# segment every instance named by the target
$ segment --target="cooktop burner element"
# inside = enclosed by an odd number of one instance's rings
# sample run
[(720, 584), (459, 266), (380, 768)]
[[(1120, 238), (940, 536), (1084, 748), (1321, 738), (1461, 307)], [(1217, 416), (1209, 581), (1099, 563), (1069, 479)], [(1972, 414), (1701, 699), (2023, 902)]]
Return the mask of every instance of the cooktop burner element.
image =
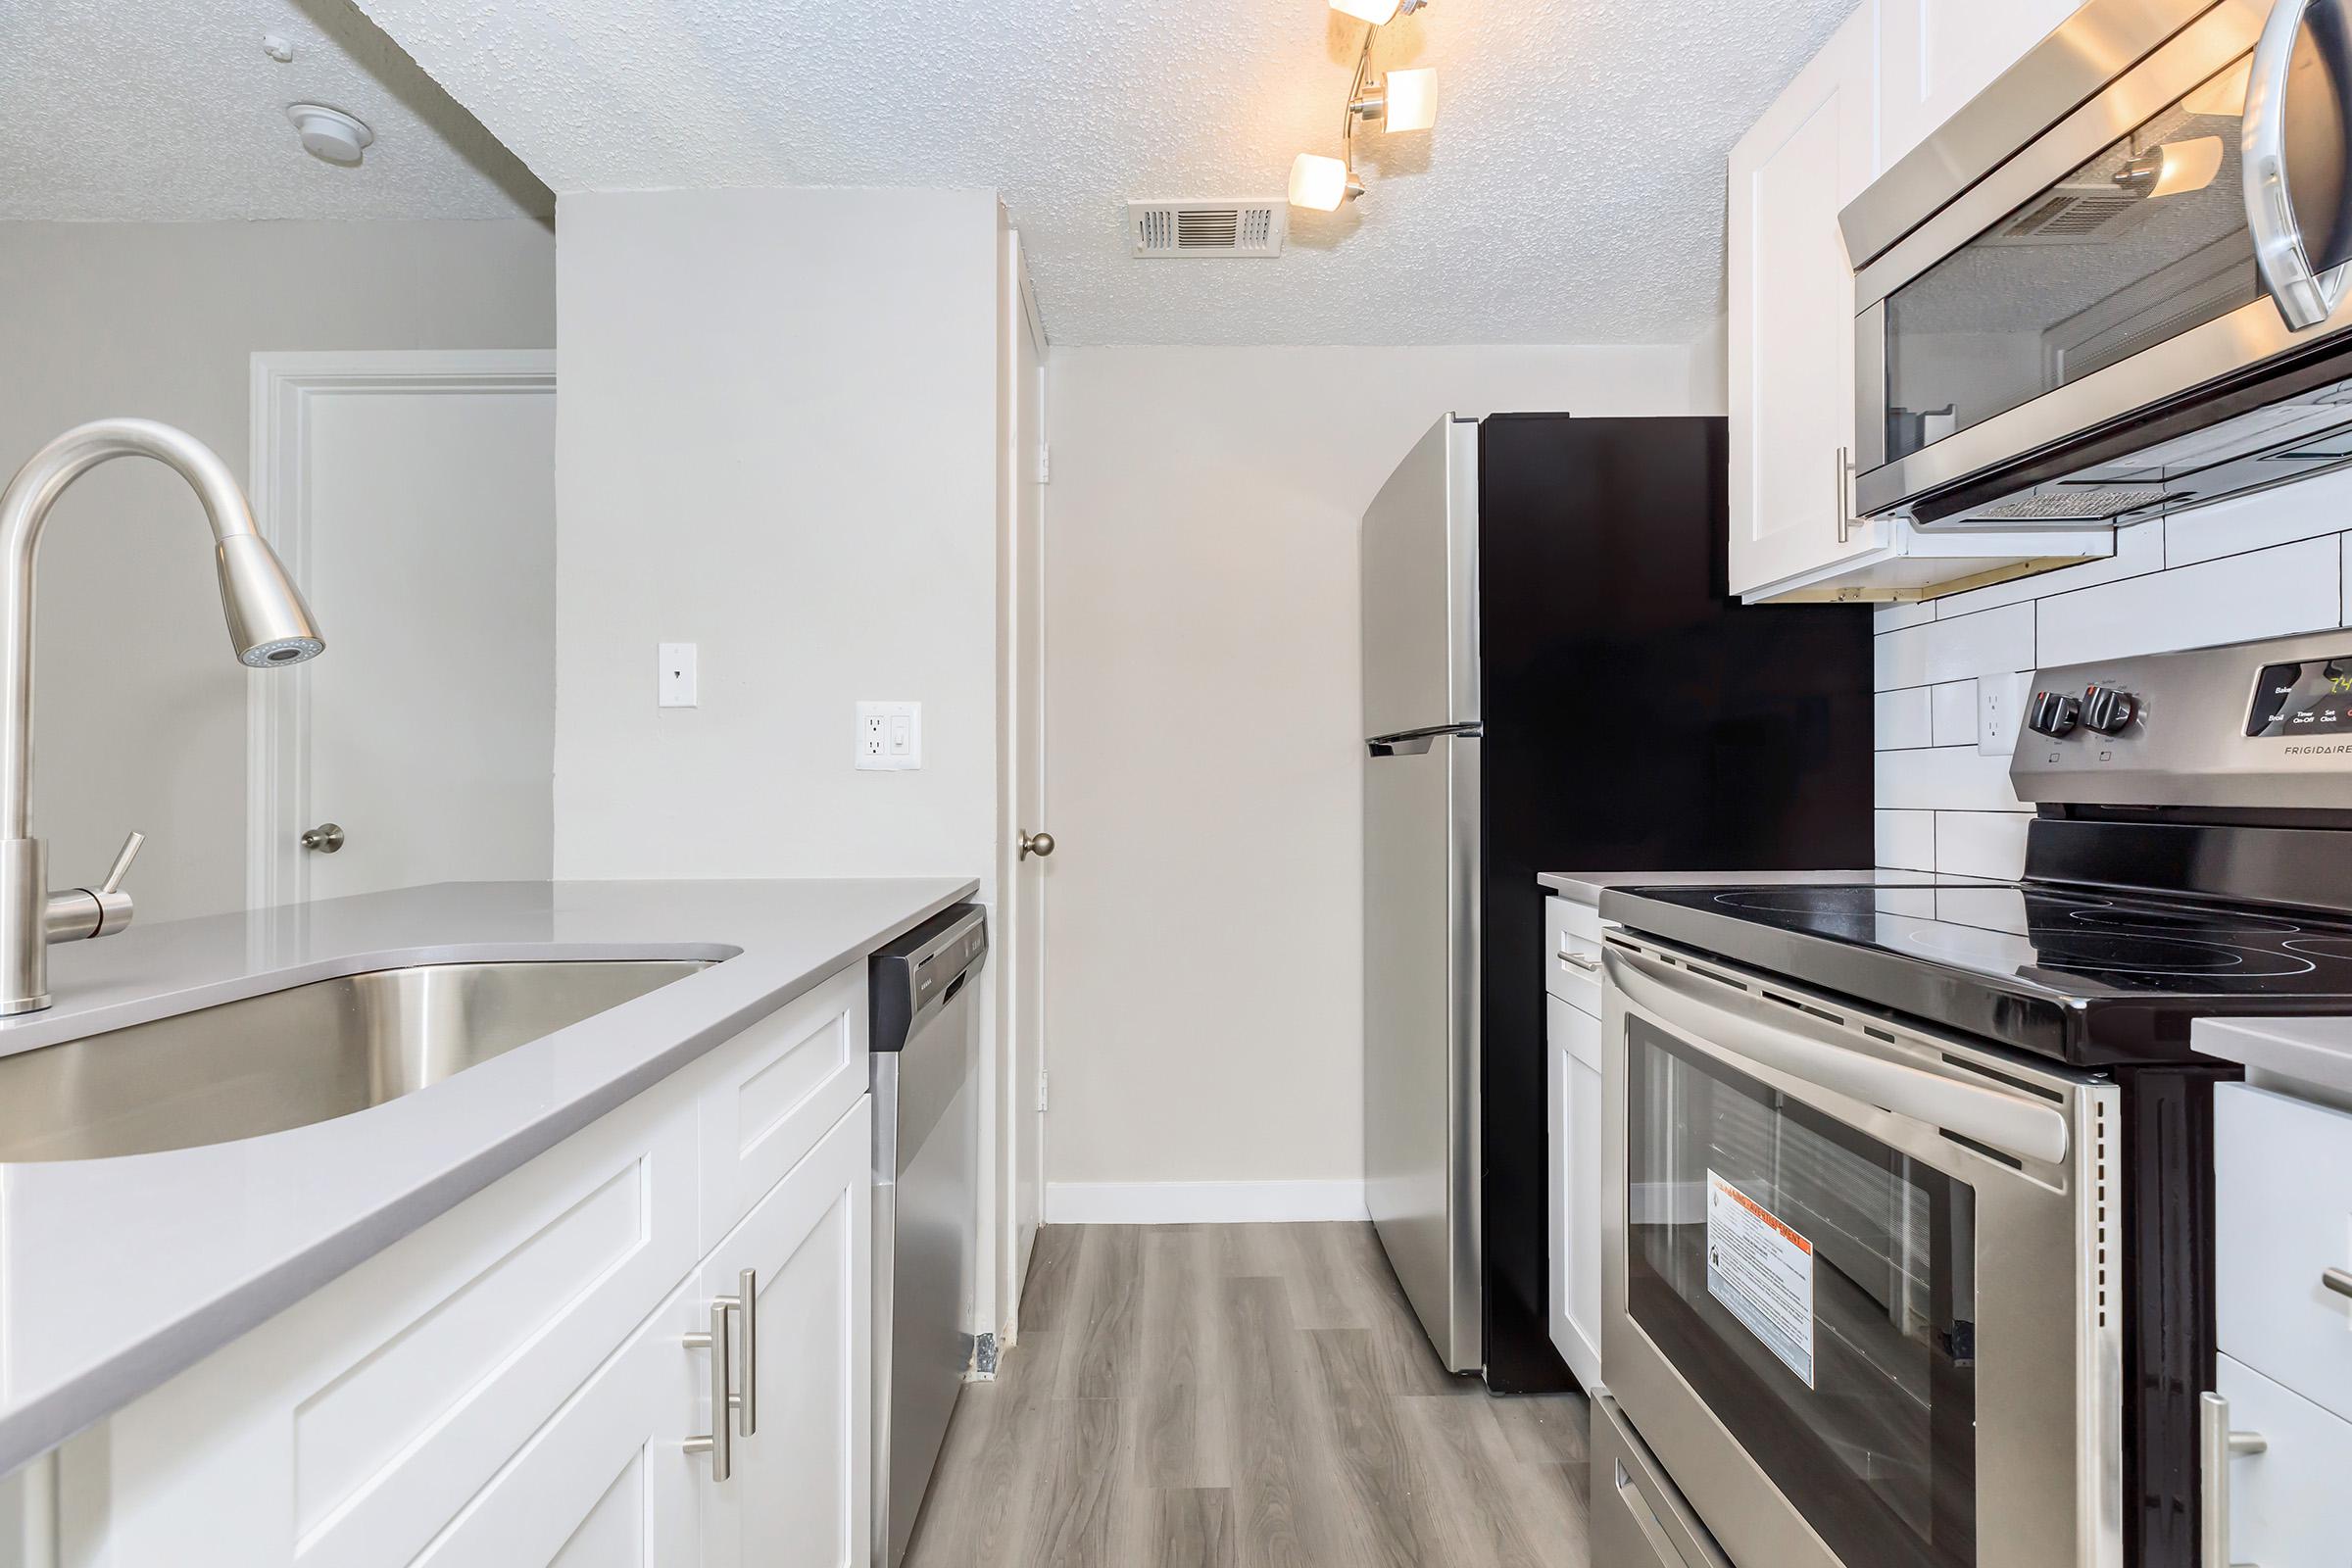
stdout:
[(2024, 882), (1884, 887), (1859, 885), (1625, 889), (1622, 898), (1641, 903), (1641, 913), (1613, 917), (1764, 970), (1796, 975), (1857, 997), (2062, 1057), (2089, 1061), (2186, 1054), (2187, 1018), (2198, 1012), (2352, 1011), (2352, 922), (2219, 904), (2092, 894)]

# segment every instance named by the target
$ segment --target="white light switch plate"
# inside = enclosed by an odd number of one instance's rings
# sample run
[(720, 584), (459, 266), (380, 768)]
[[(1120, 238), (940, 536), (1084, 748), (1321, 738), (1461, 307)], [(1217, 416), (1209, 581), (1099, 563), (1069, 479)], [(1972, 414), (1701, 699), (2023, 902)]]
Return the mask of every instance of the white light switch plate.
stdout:
[(921, 704), (912, 702), (858, 702), (857, 708), (855, 765), (861, 770), (906, 770), (921, 768)]
[(1978, 751), (1982, 756), (2012, 756), (2024, 710), (2030, 698), (2034, 671), (1987, 674), (1978, 677)]
[(658, 704), (664, 708), (693, 708), (697, 706), (698, 646), (691, 643), (662, 643), (658, 648), (659, 665)]

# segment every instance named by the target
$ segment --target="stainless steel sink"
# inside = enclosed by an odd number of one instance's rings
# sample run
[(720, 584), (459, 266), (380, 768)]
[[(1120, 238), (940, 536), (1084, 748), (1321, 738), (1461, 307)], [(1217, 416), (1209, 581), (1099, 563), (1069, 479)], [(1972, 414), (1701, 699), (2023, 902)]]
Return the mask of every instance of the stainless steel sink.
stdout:
[(435, 1084), (483, 1061), (701, 970), (700, 959), (443, 964), (385, 969), (312, 983), (0, 1058), (0, 1161), (50, 1161), (109, 1156), (223, 1143), (340, 1117)]

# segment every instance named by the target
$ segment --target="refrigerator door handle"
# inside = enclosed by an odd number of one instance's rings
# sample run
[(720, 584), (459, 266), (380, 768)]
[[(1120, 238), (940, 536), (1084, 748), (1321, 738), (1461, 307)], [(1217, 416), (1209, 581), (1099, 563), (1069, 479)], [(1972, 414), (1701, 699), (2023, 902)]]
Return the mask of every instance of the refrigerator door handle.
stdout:
[(1484, 727), (1478, 723), (1461, 723), (1402, 731), (1370, 739), (1366, 743), (1369, 756), (1374, 759), (1426, 755), (1437, 740), (1454, 738), (1481, 738)]

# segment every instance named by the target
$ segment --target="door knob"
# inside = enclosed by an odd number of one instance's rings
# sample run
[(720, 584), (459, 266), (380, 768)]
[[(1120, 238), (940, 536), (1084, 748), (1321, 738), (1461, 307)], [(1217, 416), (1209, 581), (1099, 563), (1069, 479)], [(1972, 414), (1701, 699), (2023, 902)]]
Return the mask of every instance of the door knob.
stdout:
[(1042, 831), (1033, 834), (1024, 832), (1020, 836), (1018, 843), (1018, 858), (1024, 859), (1033, 855), (1041, 858), (1050, 857), (1055, 850), (1055, 840), (1051, 833)]
[(302, 832), (300, 842), (305, 849), (321, 855), (330, 855), (339, 851), (346, 842), (345, 831), (337, 823), (327, 822)]

